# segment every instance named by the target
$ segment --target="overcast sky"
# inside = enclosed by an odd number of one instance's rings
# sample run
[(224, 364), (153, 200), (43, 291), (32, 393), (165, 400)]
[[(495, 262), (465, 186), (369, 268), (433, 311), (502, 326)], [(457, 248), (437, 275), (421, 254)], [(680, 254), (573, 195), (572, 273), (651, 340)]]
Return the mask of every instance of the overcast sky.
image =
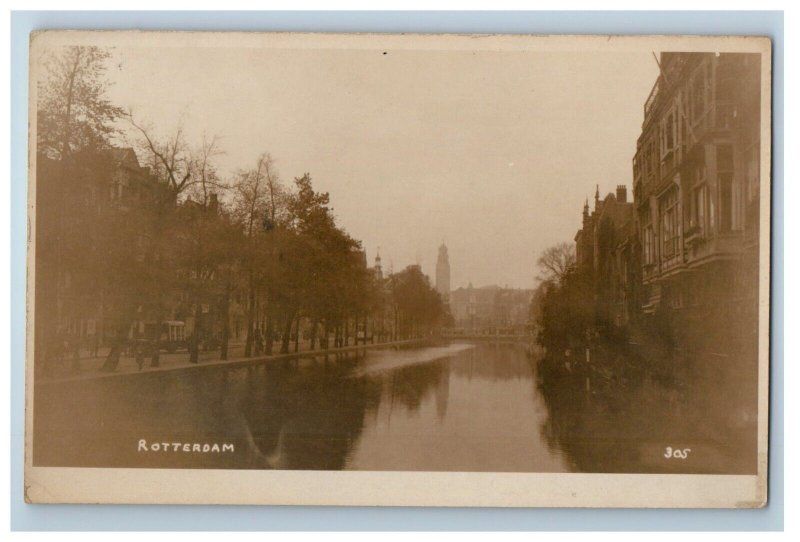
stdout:
[(631, 163), (642, 120), (642, 107), (659, 71), (650, 50), (639, 53), (546, 53), (523, 52), (287, 50), (195, 48), (117, 48), (109, 74), (114, 83), (110, 95), (117, 104), (133, 109), (138, 119), (152, 123), (165, 135), (182, 121), (191, 142), (199, 142), (203, 132), (219, 135), (226, 154), (217, 160), (223, 174), (254, 165), (260, 152), (271, 152), (286, 183), (309, 171), (318, 190), (328, 191), (339, 223), (364, 245), (371, 263), (379, 246), (385, 268), (419, 263), (433, 279), (438, 245), (444, 240), (449, 248), (453, 289), (467, 284), (533, 287), (537, 255), (550, 244), (572, 240), (580, 222), (583, 203), (599, 183), (603, 195), (621, 184), (631, 185)]

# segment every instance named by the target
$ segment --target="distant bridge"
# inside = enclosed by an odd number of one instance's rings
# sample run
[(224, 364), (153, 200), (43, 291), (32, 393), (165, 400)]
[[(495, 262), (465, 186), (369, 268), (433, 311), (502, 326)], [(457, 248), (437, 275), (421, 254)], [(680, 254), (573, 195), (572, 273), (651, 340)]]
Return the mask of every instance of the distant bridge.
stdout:
[(463, 340), (489, 342), (520, 343), (530, 344), (534, 340), (534, 336), (530, 334), (503, 334), (475, 333), (443, 333), (442, 338), (453, 340)]

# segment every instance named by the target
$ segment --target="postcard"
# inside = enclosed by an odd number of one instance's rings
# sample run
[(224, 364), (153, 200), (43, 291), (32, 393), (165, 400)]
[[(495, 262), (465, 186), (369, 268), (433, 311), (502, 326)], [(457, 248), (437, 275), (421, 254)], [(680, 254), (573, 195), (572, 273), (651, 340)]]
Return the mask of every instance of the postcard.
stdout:
[(124, 503), (548, 507), (761, 507), (767, 502), (770, 232), (771, 42), (761, 37), (328, 34), (48, 30), (31, 34), (30, 57), (25, 497), (28, 503)]

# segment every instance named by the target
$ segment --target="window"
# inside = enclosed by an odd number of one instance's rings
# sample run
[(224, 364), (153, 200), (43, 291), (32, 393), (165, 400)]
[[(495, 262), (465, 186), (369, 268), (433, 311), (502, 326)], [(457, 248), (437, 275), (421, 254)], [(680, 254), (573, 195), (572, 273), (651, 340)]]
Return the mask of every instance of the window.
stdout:
[(661, 125), (661, 159), (674, 150), (676, 145), (676, 115), (674, 106), (667, 114)]
[(690, 130), (688, 114), (689, 108), (689, 90), (683, 90), (680, 95), (679, 100), (680, 100), (679, 117), (678, 121), (680, 128), (680, 135), (679, 133), (680, 140), (679, 142), (685, 150), (689, 141), (689, 134)]
[(661, 248), (662, 260), (668, 260), (678, 255), (680, 236), (680, 223), (679, 219), (677, 189), (670, 189), (660, 202), (661, 228), (661, 236), (662, 244)]
[(659, 163), (658, 158), (656, 154), (656, 138), (654, 134), (650, 139), (648, 145), (648, 179), (655, 181), (658, 177), (659, 174), (658, 169)]
[(653, 227), (650, 223), (645, 230), (646, 264), (651, 265), (655, 264), (655, 237)]
[(644, 265), (653, 265), (655, 262), (655, 237), (649, 210), (648, 210), (643, 214), (642, 221), (643, 225), (642, 232), (642, 241)]
[(692, 208), (692, 218), (691, 222), (692, 226), (697, 228), (702, 235), (707, 231), (706, 217), (707, 217), (706, 207), (707, 203), (707, 187), (703, 185), (693, 189)]
[(690, 223), (693, 228), (697, 228), (702, 236), (708, 232), (708, 188), (706, 182), (706, 170), (705, 166), (701, 165), (694, 170), (692, 177), (692, 191), (690, 215)]
[(637, 155), (635, 166), (644, 184), (654, 181), (657, 174), (658, 158), (656, 155), (656, 141), (659, 135), (658, 130), (648, 133)]
[(741, 228), (740, 207), (740, 199), (734, 181), (732, 148), (728, 145), (724, 145), (717, 148), (717, 165), (719, 200), (719, 227), (721, 232), (728, 232), (737, 230)]
[(692, 95), (691, 100), (691, 107), (692, 123), (697, 124), (704, 116), (709, 105), (709, 94), (710, 90), (709, 73), (710, 67), (708, 63), (703, 63), (696, 71), (692, 81), (691, 90)]

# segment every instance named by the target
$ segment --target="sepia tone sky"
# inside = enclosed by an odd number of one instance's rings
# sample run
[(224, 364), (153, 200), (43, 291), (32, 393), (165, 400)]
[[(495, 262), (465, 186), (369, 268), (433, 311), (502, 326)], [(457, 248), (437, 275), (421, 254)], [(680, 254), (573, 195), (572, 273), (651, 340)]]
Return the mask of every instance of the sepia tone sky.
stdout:
[(242, 167), (252, 167), (261, 151), (272, 153), (284, 182), (309, 171), (318, 190), (329, 191), (338, 222), (365, 246), (370, 264), (379, 246), (385, 270), (392, 264), (396, 270), (417, 262), (433, 280), (438, 246), (444, 239), (449, 248), (453, 289), (468, 284), (534, 287), (537, 255), (552, 243), (571, 241), (580, 223), (584, 198), (592, 197), (597, 183), (603, 195), (621, 184), (631, 185), (631, 161), (641, 125), (643, 104), (659, 72), (650, 50), (639, 53), (538, 53), (532, 52), (281, 50), (214, 48), (116, 48), (110, 70), (112, 101), (133, 111), (139, 120), (152, 123), (164, 136), (182, 122), (191, 143), (199, 143), (203, 132), (219, 135), (226, 154), (218, 158), (219, 170), (227, 176)]

